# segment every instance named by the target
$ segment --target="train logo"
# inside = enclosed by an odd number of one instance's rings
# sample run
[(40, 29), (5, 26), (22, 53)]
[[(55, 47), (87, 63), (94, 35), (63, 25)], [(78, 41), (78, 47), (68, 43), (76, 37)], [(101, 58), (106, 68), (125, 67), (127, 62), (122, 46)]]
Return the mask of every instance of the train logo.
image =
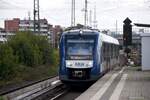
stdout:
[(82, 62), (76, 62), (75, 65), (76, 66), (82, 67), (86, 65)]

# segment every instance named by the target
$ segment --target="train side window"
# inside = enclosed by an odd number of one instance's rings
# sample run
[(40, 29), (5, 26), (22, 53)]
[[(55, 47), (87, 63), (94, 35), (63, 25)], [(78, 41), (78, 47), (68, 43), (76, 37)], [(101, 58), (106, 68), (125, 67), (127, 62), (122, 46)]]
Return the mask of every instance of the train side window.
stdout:
[(105, 61), (106, 59), (106, 46), (104, 42), (103, 44), (103, 57)]
[(115, 57), (117, 58), (118, 52), (118, 46), (116, 44), (116, 53)]
[(117, 47), (116, 49), (117, 45), (115, 45), (115, 57), (116, 59), (117, 51)]
[(101, 62), (103, 62), (103, 56), (104, 58), (103, 49), (104, 48), (103, 44), (104, 46), (103, 42), (100, 50), (100, 56), (101, 54), (100, 58), (101, 56)]
[(110, 56), (110, 44), (106, 44), (108, 45), (108, 59)]
[(116, 45), (116, 59), (118, 57), (119, 53), (119, 46)]
[(111, 58), (111, 44), (109, 44), (109, 58)]
[(109, 60), (110, 54), (110, 44), (107, 43), (107, 57)]
[(106, 42), (106, 60), (107, 60), (109, 52), (109, 46)]
[(110, 50), (109, 48), (110, 52), (110, 60), (112, 57), (112, 44), (110, 44)]
[(111, 47), (112, 55), (112, 59), (114, 56), (114, 45), (113, 44), (111, 45), (112, 49)]
[(118, 58), (119, 54), (119, 46), (117, 46), (117, 51), (116, 49), (117, 53), (116, 58)]
[(106, 60), (106, 55), (107, 57), (106, 53), (107, 55), (107, 47), (105, 46), (107, 46), (105, 42), (104, 45), (104, 60)]
[(112, 51), (112, 47), (110, 43), (109, 53), (110, 51), (110, 59), (111, 57), (112, 53), (111, 49)]
[(113, 58), (113, 44), (111, 44), (111, 50), (110, 48), (111, 58)]
[(109, 44), (109, 50), (108, 48), (109, 52), (109, 58), (111, 58), (111, 44)]
[(115, 45), (113, 43), (113, 58), (115, 58)]

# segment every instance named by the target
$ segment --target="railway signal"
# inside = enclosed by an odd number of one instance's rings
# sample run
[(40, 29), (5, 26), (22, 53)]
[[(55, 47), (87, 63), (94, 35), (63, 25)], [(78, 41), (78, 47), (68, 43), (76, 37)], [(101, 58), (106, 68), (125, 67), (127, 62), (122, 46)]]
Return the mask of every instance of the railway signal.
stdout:
[(126, 46), (131, 45), (132, 45), (132, 24), (131, 26), (132, 21), (128, 18), (127, 17), (124, 21), (123, 30), (123, 42), (124, 46), (128, 47)]

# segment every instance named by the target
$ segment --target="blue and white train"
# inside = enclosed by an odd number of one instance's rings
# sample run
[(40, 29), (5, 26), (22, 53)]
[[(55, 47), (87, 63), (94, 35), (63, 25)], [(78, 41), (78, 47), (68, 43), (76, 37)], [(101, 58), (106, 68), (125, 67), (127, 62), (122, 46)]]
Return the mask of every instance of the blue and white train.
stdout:
[(60, 60), (59, 77), (62, 82), (86, 82), (95, 81), (102, 75), (109, 70), (116, 66), (119, 62), (118, 63), (119, 48), (119, 44), (118, 40), (112, 37), (95, 30), (89, 29), (77, 29), (75, 30), (71, 30), (63, 32), (60, 39), (60, 43), (59, 47), (60, 51)]

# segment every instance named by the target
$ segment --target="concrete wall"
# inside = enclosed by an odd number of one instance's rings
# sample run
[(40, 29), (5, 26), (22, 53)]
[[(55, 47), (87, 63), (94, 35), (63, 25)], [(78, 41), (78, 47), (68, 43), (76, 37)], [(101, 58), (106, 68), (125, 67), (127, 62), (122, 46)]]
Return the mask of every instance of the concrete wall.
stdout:
[(142, 33), (141, 35), (141, 39), (142, 41), (141, 40), (142, 44), (142, 70), (150, 70), (150, 33)]

